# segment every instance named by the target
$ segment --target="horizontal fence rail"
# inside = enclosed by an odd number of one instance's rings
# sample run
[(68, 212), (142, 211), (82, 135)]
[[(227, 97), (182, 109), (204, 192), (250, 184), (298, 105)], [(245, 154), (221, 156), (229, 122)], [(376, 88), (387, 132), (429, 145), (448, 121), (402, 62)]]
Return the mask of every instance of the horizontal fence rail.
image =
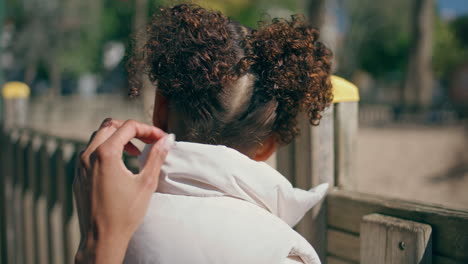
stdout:
[[(327, 220), (328, 226), (327, 230), (328, 244), (328, 264), (342, 263), (343, 264), (360, 263), (362, 254), (361, 225), (365, 216), (376, 213), (418, 222), (432, 226), (432, 263), (439, 264), (461, 264), (468, 263), (468, 212), (449, 209), (437, 206), (381, 197), (349, 191), (336, 189), (327, 196)], [(394, 243), (395, 247), (401, 246)], [(379, 250), (375, 247), (374, 251)]]

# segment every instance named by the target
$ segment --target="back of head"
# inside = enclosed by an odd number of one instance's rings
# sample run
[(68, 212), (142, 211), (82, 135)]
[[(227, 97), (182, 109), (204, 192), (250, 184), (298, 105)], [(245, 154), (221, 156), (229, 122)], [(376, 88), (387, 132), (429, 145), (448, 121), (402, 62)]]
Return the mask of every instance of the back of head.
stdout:
[(292, 16), (291, 20), (275, 19), (270, 23), (262, 23), (256, 31), (243, 26), (218, 12), (210, 11), (195, 5), (182, 4), (173, 7), (161, 8), (155, 13), (147, 29), (147, 42), (141, 51), (130, 58), (128, 66), (131, 80), (131, 95), (137, 94), (139, 88), (138, 73), (145, 72), (157, 86), (159, 91), (169, 100), (171, 111), (177, 112), (178, 122), (183, 132), (177, 134), (179, 139), (193, 142), (224, 145), (238, 149), (248, 149), (262, 142), (274, 134), (280, 143), (289, 143), (298, 133), (297, 117), (300, 112), (305, 112), (313, 125), (318, 125), (322, 112), (332, 101), (332, 93), (330, 80), (331, 62), (331, 52), (318, 40), (319, 34), (317, 30), (310, 27), (302, 16)]

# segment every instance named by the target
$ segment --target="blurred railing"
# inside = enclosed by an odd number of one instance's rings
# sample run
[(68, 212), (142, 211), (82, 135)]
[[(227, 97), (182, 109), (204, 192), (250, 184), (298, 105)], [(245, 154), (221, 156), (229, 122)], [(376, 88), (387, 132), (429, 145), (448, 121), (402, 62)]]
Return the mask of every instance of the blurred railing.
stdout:
[(85, 143), (50, 136), (25, 129), (15, 129), (8, 131), (2, 129), (0, 133), (1, 147), (1, 184), (4, 188), (2, 205), (7, 205), (1, 210), (2, 228), (6, 233), (2, 233), (2, 246), (6, 255), (1, 263), (71, 263), (79, 242), (79, 233), (76, 213), (73, 209), (73, 201), (71, 189), (79, 149), (83, 149)]
[[(2, 263), (71, 263), (78, 247), (80, 237), (77, 218), (72, 195), (72, 185), (79, 153), (85, 148), (85, 142), (51, 136), (29, 129), (17, 129), (8, 130), (0, 129), (0, 136), (1, 147), (0, 154), (0, 183), (4, 191), (1, 203), (6, 208), (0, 208), (2, 229), (1, 242), (3, 248)], [(126, 155), (125, 162), (135, 171), (135, 167)]]
[(408, 124), (431, 125), (458, 125), (463, 123), (463, 120), (459, 118), (457, 113), (452, 109), (437, 109), (419, 110), (411, 111), (402, 109), (398, 106), (387, 104), (366, 104), (360, 105), (359, 114), (359, 124), (365, 126), (376, 126), (392, 124)]

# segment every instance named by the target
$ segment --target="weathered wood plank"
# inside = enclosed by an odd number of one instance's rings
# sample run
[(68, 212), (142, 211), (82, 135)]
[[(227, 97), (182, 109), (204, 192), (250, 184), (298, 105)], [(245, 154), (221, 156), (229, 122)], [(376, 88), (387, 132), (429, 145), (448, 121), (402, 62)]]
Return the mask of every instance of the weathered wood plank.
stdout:
[(12, 207), (13, 195), (13, 186), (14, 164), (13, 165), (14, 160), (12, 154), (14, 150), (14, 146), (12, 136), (9, 131), (5, 131), (4, 146), (3, 144), (4, 152), (4, 164), (3, 173), (4, 171), (3, 180), (2, 191), (4, 202), (4, 211), (3, 215), (6, 216), (2, 219), (4, 220), (5, 231), (1, 232), (3, 236), (4, 244), (4, 256), (1, 257), (7, 261), (5, 263), (15, 263), (15, 254), (14, 247), (15, 243), (14, 230), (14, 211)]
[(335, 165), (335, 185), (350, 190), (356, 190), (358, 180), (356, 176), (355, 163), (355, 157), (357, 141), (358, 119), (358, 102), (343, 102), (335, 104), (334, 127)]
[(43, 264), (47, 264), (51, 263), (50, 258), (50, 244), (51, 240), (49, 234), (48, 203), (47, 198), (48, 188), (49, 190), (48, 181), (50, 168), (49, 167), (48, 153), (45, 139), (41, 138), (40, 141), (40, 146), (36, 154), (37, 162), (37, 170), (35, 182), (36, 182), (38, 191), (36, 201), (36, 222), (37, 240), (38, 244), (37, 249), (38, 263)]
[(35, 248), (35, 243), (34, 228), (35, 224), (34, 211), (34, 201), (33, 194), (31, 190), (26, 190), (24, 196), (24, 209), (25, 229), (24, 231), (27, 236), (24, 253), (25, 255), (25, 264), (32, 264), (36, 263)]
[(330, 264), (355, 264), (359, 262), (354, 262), (342, 259), (337, 257), (331, 256), (327, 256), (327, 262), (325, 263)]
[(373, 213), (378, 213), (419, 222), (431, 225), (433, 237), (433, 248), (434, 254), (448, 257), (454, 260), (467, 263), (468, 259), (468, 223), (468, 212), (464, 211), (448, 209), (439, 206), (423, 204), (365, 194), (343, 190), (333, 190), (327, 198), (328, 212), (328, 223), (330, 227), (348, 231), (354, 233), (360, 233), (360, 221), (363, 216)]
[(57, 264), (64, 263), (64, 254), (65, 250), (63, 236), (64, 231), (63, 222), (63, 206), (59, 199), (59, 197), (61, 190), (60, 183), (63, 176), (62, 164), (63, 157), (59, 142), (57, 138), (53, 138), (49, 140), (48, 148), (50, 169), (49, 180), (49, 191), (47, 195), (49, 216), (49, 233), (51, 241), (50, 246), (50, 255), (52, 262)]
[(79, 245), (80, 239), (80, 235), (78, 218), (72, 193), (72, 186), (75, 175), (76, 170), (76, 166), (78, 162), (79, 158), (79, 152), (84, 149), (82, 144), (74, 144), (65, 148), (64, 159), (66, 163), (65, 168), (65, 184), (64, 188), (68, 191), (64, 197), (64, 221), (66, 248), (66, 257), (67, 263), (73, 263), (74, 257)]
[(23, 184), (25, 175), (24, 152), (27, 142), (27, 135), (18, 131), (16, 131), (17, 138), (14, 144), (13, 159), (14, 172), (13, 176), (14, 188), (14, 196), (13, 203), (9, 205), (13, 207), (14, 214), (15, 234), (14, 232), (15, 240), (15, 255), (16, 263), (24, 263), (25, 259), (24, 249), (25, 245), (25, 238), (26, 236), (24, 232), (25, 223), (24, 212), (23, 192), (24, 188)]
[(42, 181), (40, 177), (40, 154), (41, 156), (40, 150), (42, 143), (42, 139), (38, 135), (34, 133), (32, 137), (32, 143), (30, 151), (28, 156), (29, 164), (28, 171), (29, 171), (28, 175), (30, 184), (30, 188), (32, 193), (32, 206), (33, 224), (34, 250), (33, 256), (34, 263), (39, 263), (40, 257), (40, 248), (39, 229), (38, 231), (39, 223), (39, 217), (38, 212), (39, 198), (42, 197), (41, 192), (40, 185)]
[[(319, 126), (311, 126), (307, 118), (302, 116), (299, 125), (302, 134), (294, 141), (294, 158), (295, 182), (297, 187), (304, 189), (308, 189), (321, 183), (329, 183), (332, 187), (334, 184), (334, 171), (333, 123), (333, 105), (325, 110)], [(320, 203), (311, 210), (296, 227), (299, 233), (309, 240), (316, 250), (322, 261), (326, 259), (326, 230), (327, 226), (326, 221), (326, 204)]]
[(76, 208), (74, 209), (71, 217), (67, 223), (65, 224), (68, 239), (67, 242), (67, 247), (70, 249), (67, 258), (70, 261), (66, 263), (73, 263), (73, 260), (76, 253), (78, 249), (80, 241), (80, 237), (79, 222), (77, 213)]
[(7, 147), (8, 141), (7, 136), (4, 129), (3, 124), (0, 124), (0, 145), (2, 146), (0, 149), (0, 230), (2, 230), (0, 233), (0, 263), (7, 263), (7, 244), (6, 231), (2, 231), (7, 230), (6, 221), (6, 212), (5, 201), (6, 203), (5, 196), (5, 179), (7, 171), (6, 172), (7, 163), (6, 165), (7, 153)]
[(63, 238), (64, 226), (63, 227), (62, 205), (59, 203), (55, 203), (49, 215), (50, 225), (50, 234), (52, 248), (51, 253), (52, 263), (60, 264), (61, 263), (66, 263), (64, 254), (65, 252), (65, 247)]
[(296, 185), (294, 175), (295, 175), (294, 160), (294, 144), (288, 144), (290, 145), (282, 146), (277, 150), (276, 155), (276, 169), (282, 174), (294, 185)]
[[(292, 162), (294, 169), (294, 174), (295, 186), (302, 189), (308, 189), (312, 187), (312, 166), (311, 168), (312, 161), (311, 138), (311, 127), (305, 116), (300, 116), (299, 121), (299, 127), (301, 134), (297, 136), (294, 142), (293, 152), (294, 154)], [(321, 259), (322, 259), (322, 249), (318, 240), (313, 241), (312, 221), (316, 214), (315, 215), (310, 210), (296, 226), (296, 230), (314, 246)]]
[(27, 143), (24, 148), (23, 157), (24, 161), (23, 194), (23, 202), (24, 232), (24, 249), (22, 249), (22, 252), (25, 256), (24, 262), (28, 264), (36, 263), (35, 248), (34, 223), (35, 219), (34, 214), (34, 198), (33, 191), (31, 187), (31, 180), (33, 171), (33, 166), (32, 162), (34, 162), (33, 153), (33, 146), (32, 139), (30, 133), (27, 136)]
[[(333, 134), (334, 126), (334, 105), (332, 105), (322, 113), (323, 116), (320, 125), (311, 129), (312, 174), (312, 187), (322, 183), (328, 183), (330, 187), (335, 185), (334, 178), (334, 138)], [(318, 250), (321, 260), (325, 260), (326, 256), (327, 234), (326, 229), (327, 231), (327, 207), (325, 202), (323, 202), (313, 208), (312, 211), (313, 220), (311, 224), (312, 230), (312, 236), (311, 241)]]
[(356, 263), (360, 261), (360, 239), (357, 235), (340, 231), (334, 229), (328, 228), (327, 233), (327, 250), (328, 254), (339, 257), (339, 258), (351, 261)]
[(40, 196), (36, 203), (36, 211), (37, 223), (36, 227), (38, 240), (38, 245), (37, 249), (38, 257), (38, 263), (42, 264), (46, 264), (50, 263), (49, 248), (49, 235), (47, 227), (48, 216), (47, 215), (47, 202), (45, 196)]
[(432, 229), (429, 225), (378, 214), (371, 214), (363, 217), (361, 224), (361, 264), (383, 263), (390, 264), (410, 263), (419, 264), (432, 264), (432, 256), (431, 235)]

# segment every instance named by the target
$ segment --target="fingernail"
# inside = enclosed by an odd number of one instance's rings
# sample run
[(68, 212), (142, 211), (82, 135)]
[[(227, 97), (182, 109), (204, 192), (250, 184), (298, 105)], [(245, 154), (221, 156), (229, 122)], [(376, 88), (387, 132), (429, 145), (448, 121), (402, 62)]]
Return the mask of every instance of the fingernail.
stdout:
[(166, 150), (168, 151), (174, 146), (175, 142), (175, 134), (170, 133), (172, 134), (167, 135), (164, 140), (163, 145), (162, 147)]
[(102, 128), (109, 126), (110, 126), (112, 119), (113, 118), (107, 118), (102, 122), (101, 127)]

